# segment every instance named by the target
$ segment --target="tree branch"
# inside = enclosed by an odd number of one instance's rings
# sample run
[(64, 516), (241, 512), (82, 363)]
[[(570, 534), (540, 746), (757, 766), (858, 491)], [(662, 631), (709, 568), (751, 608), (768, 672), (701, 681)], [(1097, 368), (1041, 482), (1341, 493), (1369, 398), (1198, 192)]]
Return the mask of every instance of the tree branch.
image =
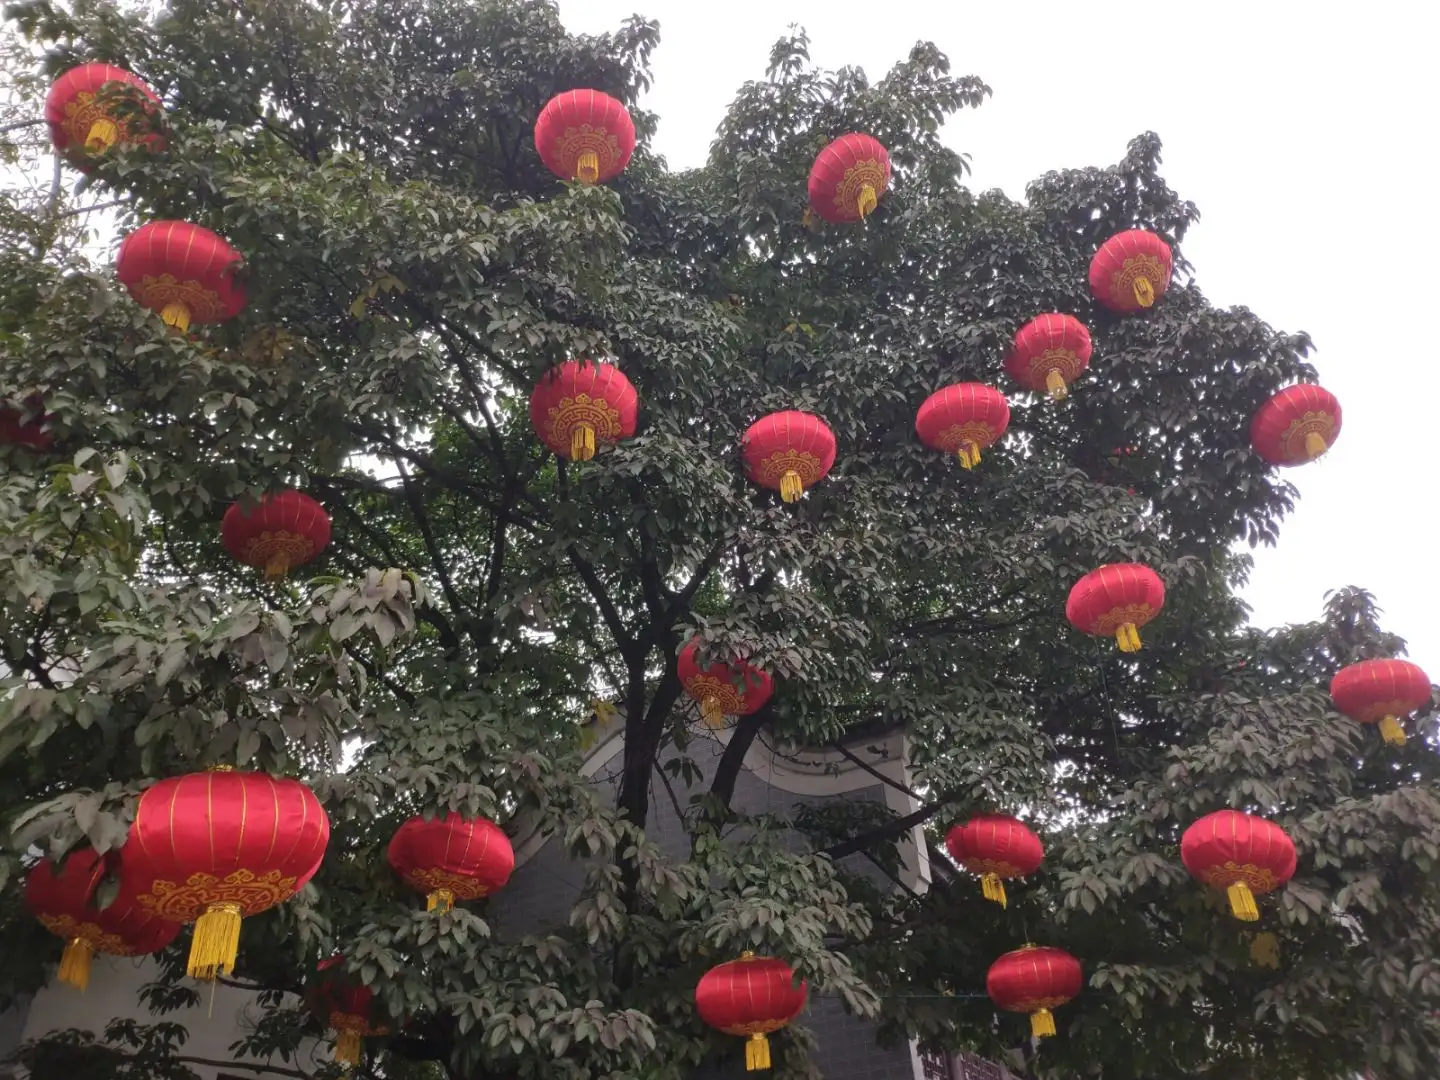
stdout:
[(191, 1056), (178, 1056), (173, 1059), (182, 1064), (196, 1064), (231, 1070), (247, 1071), (256, 1075), (269, 1075), (296, 1078), (300, 1080), (312, 1080), (314, 1074), (295, 1069), (264, 1064), (210, 1059)]
[(960, 792), (946, 794), (936, 801), (905, 816), (897, 818), (881, 826), (824, 849), (823, 853), (837, 860), (864, 850), (876, 844), (897, 839), (914, 826), (924, 823), (948, 805), (955, 803), (963, 797)]
[(772, 715), (772, 704), (768, 703), (753, 714), (740, 717), (722, 756), (711, 783), (710, 792), (728, 812), (734, 793), (734, 789), (747, 752), (765, 723)]

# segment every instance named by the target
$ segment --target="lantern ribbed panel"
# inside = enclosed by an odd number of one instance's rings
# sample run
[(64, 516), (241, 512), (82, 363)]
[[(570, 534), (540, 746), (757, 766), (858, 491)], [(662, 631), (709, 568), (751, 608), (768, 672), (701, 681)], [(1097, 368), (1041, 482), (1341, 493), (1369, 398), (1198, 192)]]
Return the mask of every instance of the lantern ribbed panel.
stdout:
[(1387, 717), (1404, 717), (1429, 704), (1433, 691), (1429, 677), (1417, 664), (1397, 659), (1377, 659), (1364, 661), (1345, 667), (1334, 676), (1330, 685), (1330, 694), (1337, 710), (1359, 723), (1374, 724)]
[(246, 307), (246, 292), (234, 275), (242, 256), (228, 242), (210, 230), (182, 221), (163, 220), (150, 222), (133, 231), (122, 241), (116, 256), (116, 276), (139, 304), (159, 313), (183, 331), (192, 323), (220, 322), (235, 317)]
[(1092, 294), (1103, 306), (1122, 314), (1139, 312), (1157, 303), (1168, 289), (1173, 271), (1173, 257), (1169, 244), (1159, 236), (1146, 230), (1134, 229), (1118, 233), (1102, 244), (1092, 259), (1089, 271), (1089, 282)]
[(534, 131), (535, 145), (545, 166), (562, 179), (602, 184), (620, 174), (631, 159), (636, 143), (634, 123), (624, 105), (614, 97), (594, 89), (576, 89), (557, 95), (548, 102), (537, 119)]
[[(114, 144), (144, 144), (157, 151), (164, 147), (165, 141), (159, 129), (162, 107), (159, 97), (144, 81), (125, 69), (105, 63), (89, 63), (70, 69), (58, 78), (47, 94), (44, 113), (55, 149), (75, 166), (87, 171), (93, 165), (96, 154)], [(119, 107), (124, 95), (129, 95), (135, 108)], [(106, 145), (86, 146), (91, 138), (97, 138)]]
[(547, 372), (536, 385), (530, 400), (530, 416), (533, 427), (541, 441), (560, 457), (585, 460), (601, 448), (633, 436), (637, 427), (639, 404), (637, 391), (625, 375), (609, 362), (568, 361)]
[(951, 828), (946, 839), (946, 845), (953, 858), (971, 872), (1009, 878), (1025, 876), (1035, 872), (1043, 862), (1043, 846), (1038, 836), (1018, 819), (1004, 815), (978, 815)]
[(968, 468), (978, 463), (981, 451), (992, 445), (1004, 434), (1010, 419), (1010, 409), (1004, 395), (997, 390), (979, 383), (961, 383), (945, 387), (930, 395), (918, 410), (915, 424), (918, 437), (929, 448), (960, 455), (963, 464)]
[[(1071, 589), (1066, 606), (1066, 618), (1080, 631), (1098, 636), (1127, 635), (1126, 631), (1137, 631), (1153, 619), (1164, 605), (1165, 591), (1163, 582), (1153, 570), (1141, 564), (1127, 563), (1106, 565), (1085, 575)], [(1127, 646), (1127, 640), (1122, 637), (1121, 646), (1124, 651), (1133, 651), (1140, 646), (1136, 632), (1132, 648)]]
[(742, 455), (746, 476), (758, 485), (780, 491), (786, 501), (793, 501), (827, 475), (836, 460), (837, 446), (833, 432), (819, 417), (801, 411), (787, 410), (767, 415), (749, 426), (742, 439)]
[(713, 726), (725, 715), (743, 716), (755, 713), (770, 700), (775, 685), (770, 675), (744, 661), (737, 660), (731, 663), (715, 662), (702, 669), (699, 664), (699, 639), (691, 639), (677, 656), (677, 675), (687, 694), (702, 705), (702, 713)]
[(1084, 324), (1070, 314), (1046, 313), (1036, 317), (1019, 329), (1015, 335), (1004, 365), (1010, 376), (1027, 389), (1060, 398), (1066, 397), (1068, 386), (1087, 370), (1093, 351), (1091, 336)]
[(1056, 1029), (1049, 1011), (1074, 999), (1083, 989), (1083, 970), (1079, 961), (1068, 953), (1057, 948), (1029, 946), (1003, 955), (991, 965), (986, 978), (987, 992), (997, 1006), (1006, 1011), (1032, 1014), (1032, 1034), (1038, 1036), (1054, 1035)]
[(795, 982), (793, 969), (784, 960), (768, 957), (756, 957), (746, 953), (739, 959), (715, 966), (702, 977), (695, 991), (696, 1010), (707, 1024), (725, 1033), (749, 1038), (746, 1048), (747, 1072), (770, 1068), (771, 1062), (767, 1035), (787, 1026), (805, 1008), (808, 986), (804, 981)]
[(1319, 386), (1304, 384), (1282, 390), (1261, 406), (1251, 421), (1251, 446), (1268, 463), (1284, 467), (1302, 465), (1317, 458), (1333, 445), (1341, 431), (1343, 416), (1340, 404), (1333, 394)]
[(861, 220), (870, 213), (888, 188), (891, 175), (890, 157), (884, 146), (871, 136), (858, 133), (848, 133), (837, 138), (822, 150), (813, 164), (808, 181), (809, 205), (814, 212), (829, 222), (842, 223)]
[(327, 547), (331, 539), (331, 519), (318, 502), (302, 492), (287, 490), (262, 497), (258, 503), (248, 507), (238, 502), (227, 509), (222, 521), (221, 534), (223, 546), (239, 562), (265, 570), (268, 576), (277, 577), (314, 559)]
[(413, 888), (425, 894), (448, 893), (451, 901), (467, 902), (484, 898), (504, 887), (514, 870), (515, 856), (510, 840), (496, 824), (483, 818), (467, 819), (455, 812), (441, 818), (414, 817), (402, 824), (390, 841), (386, 854), (396, 873)]
[(1223, 810), (1203, 816), (1186, 830), (1181, 841), (1182, 862), (1192, 875), (1211, 887), (1229, 891), (1233, 911), (1237, 917), (1250, 921), (1258, 917), (1252, 896), (1271, 892), (1283, 886), (1294, 874), (1297, 864), (1297, 854), (1293, 843), (1282, 828), (1260, 817), (1234, 810)]

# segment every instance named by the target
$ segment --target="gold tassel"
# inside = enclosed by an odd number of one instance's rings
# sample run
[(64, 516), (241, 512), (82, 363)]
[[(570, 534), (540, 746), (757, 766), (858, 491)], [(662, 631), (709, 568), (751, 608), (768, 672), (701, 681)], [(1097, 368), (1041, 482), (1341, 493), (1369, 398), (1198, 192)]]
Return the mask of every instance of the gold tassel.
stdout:
[(1042, 1008), (1030, 1014), (1032, 1034), (1035, 1038), (1054, 1037), (1057, 1033), (1052, 1013), (1048, 1009)]
[(1403, 746), (1406, 742), (1406, 733), (1399, 719), (1394, 716), (1384, 716), (1379, 723), (1379, 729), (1385, 743), (1396, 746)]
[(212, 903), (196, 922), (186, 972), (195, 979), (212, 980), (218, 976), (232, 974), (237, 955), (242, 916), (241, 905), (231, 902)]
[(162, 321), (182, 334), (188, 330), (191, 320), (191, 314), (187, 306), (179, 301), (172, 301), (164, 306), (161, 312)]
[(1153, 305), (1155, 298), (1154, 288), (1148, 278), (1142, 275), (1135, 278), (1133, 284), (1133, 289), (1136, 300), (1142, 308), (1148, 308)]
[(798, 473), (793, 470), (787, 470), (781, 479), (780, 491), (784, 502), (791, 503), (799, 500), (803, 492), (803, 486), (801, 478)]
[(772, 1067), (769, 1043), (765, 1033), (754, 1033), (746, 1043), (746, 1071), (768, 1070)]
[(1312, 431), (1305, 434), (1305, 451), (1309, 459), (1314, 459), (1324, 454), (1328, 448), (1325, 438), (1317, 432)]
[(576, 179), (587, 184), (595, 184), (599, 178), (599, 164), (597, 151), (585, 150), (580, 153), (577, 160)]
[(1046, 373), (1046, 384), (1049, 395), (1052, 399), (1057, 401), (1065, 399), (1068, 394), (1068, 389), (1063, 376), (1059, 369), (1052, 369)]
[(363, 1049), (363, 1041), (360, 1033), (353, 1030), (344, 1030), (336, 1034), (334, 1060), (348, 1067), (352, 1067), (360, 1063)]
[(282, 579), (287, 575), (289, 568), (289, 562), (288, 555), (282, 551), (271, 555), (266, 564), (264, 574), (266, 581), (274, 581)]
[(960, 447), (958, 451), (959, 461), (963, 468), (970, 470), (980, 463), (981, 457), (979, 445), (967, 444)]
[(1115, 635), (1119, 649), (1125, 653), (1131, 653), (1139, 651), (1143, 646), (1137, 629), (1133, 623), (1124, 623), (1116, 630)]
[(867, 183), (862, 185), (857, 201), (857, 207), (861, 221), (874, 211), (878, 203), (877, 193), (873, 185)]
[(106, 151), (118, 141), (119, 133), (118, 125), (111, 118), (102, 116), (94, 121), (89, 130), (85, 143), (86, 150), (97, 154)]
[(1256, 921), (1260, 918), (1254, 895), (1249, 886), (1243, 882), (1236, 882), (1228, 887), (1227, 892), (1233, 915), (1238, 919), (1244, 921)]
[(801, 222), (802, 226), (808, 230), (813, 230), (816, 226), (816, 217), (812, 209), (807, 207), (802, 215)]
[(983, 895), (987, 900), (998, 903), (1003, 907), (1008, 907), (1008, 900), (1002, 879), (994, 873), (985, 873), (981, 879)]
[(57, 979), (62, 983), (84, 992), (88, 987), (94, 950), (93, 943), (83, 938), (77, 937), (68, 941), (63, 952)]
[(717, 697), (707, 696), (701, 701), (701, 709), (702, 717), (707, 726), (714, 730), (722, 727), (724, 722), (724, 711)]
[(454, 906), (455, 898), (453, 892), (448, 889), (442, 888), (431, 892), (427, 896), (427, 910), (443, 914), (452, 910)]
[(587, 424), (580, 424), (571, 430), (571, 459), (578, 461), (587, 461), (594, 458), (596, 451), (596, 434), (594, 428)]

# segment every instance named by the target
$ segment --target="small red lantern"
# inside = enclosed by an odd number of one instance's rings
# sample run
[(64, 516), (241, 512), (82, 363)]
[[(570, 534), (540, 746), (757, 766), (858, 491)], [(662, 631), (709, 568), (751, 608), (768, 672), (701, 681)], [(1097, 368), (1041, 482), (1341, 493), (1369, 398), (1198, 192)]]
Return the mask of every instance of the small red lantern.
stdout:
[(634, 124), (625, 106), (614, 97), (594, 89), (576, 89), (557, 95), (548, 102), (537, 119), (534, 131), (535, 144), (544, 164), (563, 180), (578, 180), (588, 185), (606, 182), (623, 172), (637, 144)]
[(1022, 386), (1035, 392), (1047, 392), (1053, 400), (1062, 400), (1068, 395), (1068, 388), (1088, 367), (1093, 348), (1089, 331), (1079, 320), (1069, 314), (1049, 313), (1034, 318), (1015, 334), (1011, 350), (1005, 361), (1006, 371)]
[(121, 860), (121, 895), (134, 897), (142, 908), (169, 922), (196, 923), (187, 968), (192, 977), (209, 980), (234, 971), (242, 917), (256, 915), (295, 895), (318, 870), (330, 837), (329, 819), (314, 793), (299, 781), (258, 773), (215, 770), (162, 780), (143, 793)]
[(998, 440), (1008, 427), (1010, 412), (1006, 399), (999, 391), (979, 383), (962, 383), (945, 387), (931, 395), (921, 406), (916, 416), (916, 431), (922, 442), (932, 449), (956, 453), (962, 466), (968, 470), (979, 463), (982, 451)]
[(809, 174), (808, 191), (810, 208), (827, 222), (842, 223), (863, 220), (874, 210), (888, 187), (891, 174), (890, 158), (885, 147), (870, 135), (850, 133), (833, 140), (817, 157)]
[(1007, 906), (1007, 898), (1002, 879), (1024, 877), (1038, 870), (1043, 860), (1043, 846), (1038, 836), (1018, 819), (1004, 815), (979, 815), (950, 829), (946, 839), (947, 848), (956, 862), (971, 872), (982, 875), (982, 890), (986, 899)]
[(758, 957), (746, 950), (740, 958), (714, 967), (701, 978), (694, 993), (697, 1010), (705, 1023), (727, 1034), (749, 1037), (746, 1047), (746, 1071), (770, 1069), (771, 1059), (767, 1035), (785, 1027), (804, 1010), (809, 986), (803, 979), (796, 983), (794, 970), (785, 961), (770, 957)]
[(242, 257), (227, 241), (208, 229), (181, 221), (164, 220), (147, 223), (128, 235), (120, 245), (116, 258), (117, 277), (139, 304), (160, 314), (165, 323), (184, 333), (192, 323), (223, 322), (238, 315), (246, 306), (245, 288), (234, 278)]
[(398, 829), (388, 846), (387, 855), (392, 868), (409, 886), (427, 894), (427, 910), (449, 912), (457, 900), (465, 902), (481, 899), (501, 889), (508, 881), (515, 867), (514, 850), (506, 834), (495, 823), (482, 818), (466, 819), (454, 812), (441, 819), (410, 818)]
[(1339, 435), (1342, 424), (1342, 412), (1340, 404), (1334, 395), (1318, 386), (1305, 384), (1293, 386), (1279, 392), (1262, 405), (1251, 421), (1251, 446), (1268, 463), (1284, 467), (1304, 464), (1323, 455)]
[(1068, 953), (1056, 948), (1027, 945), (1020, 949), (1004, 954), (991, 965), (987, 975), (987, 991), (997, 1006), (1005, 1011), (1030, 1013), (1032, 1035), (1037, 1038), (1055, 1036), (1056, 1030), (1051, 1010), (1072, 1000), (1080, 994), (1083, 984), (1083, 972), (1080, 962)]
[(1378, 723), (1384, 742), (1394, 745), (1405, 745), (1406, 735), (1400, 719), (1431, 703), (1433, 691), (1429, 678), (1419, 666), (1408, 661), (1393, 659), (1376, 659), (1349, 665), (1338, 672), (1331, 681), (1330, 694), (1336, 708), (1351, 719), (1364, 724)]
[(586, 361), (567, 361), (544, 375), (531, 394), (530, 407), (532, 425), (541, 441), (560, 457), (582, 462), (592, 459), (600, 445), (612, 445), (635, 434), (639, 407), (638, 395), (633, 385), (613, 364)]
[(771, 676), (746, 662), (738, 659), (730, 663), (713, 663), (702, 669), (699, 665), (699, 639), (691, 639), (677, 656), (677, 675), (688, 695), (700, 703), (702, 716), (711, 728), (721, 727), (725, 715), (745, 716), (754, 714), (768, 702), (773, 692), (774, 684)]
[(43, 402), (37, 394), (26, 400), (23, 407), (0, 405), (0, 445), (20, 445), (36, 451), (47, 449), (52, 443), (54, 438), (44, 429), (49, 417), (44, 413)]
[(89, 847), (71, 853), (58, 871), (48, 859), (35, 864), (26, 878), (25, 901), (40, 923), (66, 942), (58, 974), (59, 982), (85, 991), (88, 985), (93, 956), (97, 953), (126, 957), (148, 955), (167, 947), (179, 933), (180, 926), (160, 919), (140, 907), (132, 898), (119, 897), (102, 911), (93, 904), (94, 895), (106, 872), (106, 860)]
[(1103, 306), (1122, 314), (1134, 313), (1150, 307), (1164, 295), (1171, 280), (1173, 261), (1170, 246), (1156, 234), (1145, 230), (1135, 229), (1118, 233), (1102, 244), (1092, 259), (1089, 271), (1089, 282), (1092, 294)]
[(364, 1038), (388, 1034), (388, 1027), (374, 1022), (374, 992), (359, 982), (344, 969), (344, 957), (337, 954), (317, 965), (316, 975), (307, 995), (310, 1008), (335, 1034), (335, 1061), (348, 1067), (358, 1065), (362, 1059)]
[(1152, 620), (1163, 607), (1165, 596), (1164, 583), (1155, 572), (1142, 564), (1126, 563), (1107, 565), (1090, 572), (1075, 583), (1069, 594), (1066, 607), (1066, 617), (1077, 629), (1089, 634), (1101, 636), (1114, 635), (1122, 652), (1136, 652), (1143, 646), (1137, 630)]
[(275, 494), (263, 496), (255, 507), (246, 507), (237, 502), (227, 509), (221, 528), (222, 543), (231, 556), (244, 564), (264, 569), (266, 578), (272, 580), (284, 577), (292, 568), (308, 563), (327, 547), (331, 539), (331, 520), (320, 504), (307, 495), (296, 490), (285, 490)]
[(758, 485), (780, 491), (783, 501), (796, 502), (805, 490), (812, 487), (827, 475), (836, 460), (837, 445), (833, 432), (819, 417), (800, 411), (788, 410), (767, 415), (749, 426), (742, 439), (742, 453), (746, 476)]
[(94, 158), (117, 144), (144, 144), (154, 150), (163, 149), (164, 139), (159, 129), (163, 108), (157, 95), (146, 83), (125, 69), (103, 63), (88, 63), (71, 69), (58, 78), (47, 95), (44, 111), (54, 147), (61, 155), (81, 169), (88, 169)]
[(1255, 921), (1260, 917), (1254, 896), (1276, 890), (1290, 880), (1296, 870), (1297, 860), (1294, 844), (1280, 827), (1260, 817), (1232, 810), (1222, 810), (1202, 817), (1187, 829), (1181, 840), (1181, 856), (1186, 869), (1198, 879), (1213, 888), (1226, 890), (1234, 917), (1244, 921)]

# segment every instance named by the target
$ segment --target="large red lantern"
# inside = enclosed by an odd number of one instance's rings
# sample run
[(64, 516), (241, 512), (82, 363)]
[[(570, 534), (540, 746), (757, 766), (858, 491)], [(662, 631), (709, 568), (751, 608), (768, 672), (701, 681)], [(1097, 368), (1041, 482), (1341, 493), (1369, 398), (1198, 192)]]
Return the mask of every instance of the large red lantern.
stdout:
[(956, 454), (963, 468), (970, 469), (979, 463), (982, 451), (998, 440), (1008, 427), (1010, 412), (1005, 396), (993, 388), (977, 383), (962, 383), (945, 387), (931, 395), (921, 406), (916, 416), (916, 431), (922, 442), (930, 448)]
[(1025, 388), (1038, 392), (1046, 392), (1056, 401), (1068, 395), (1068, 387), (1088, 368), (1093, 349), (1089, 331), (1079, 320), (1069, 314), (1047, 313), (1034, 318), (1017, 332), (1005, 362), (1006, 371)]
[(448, 912), (456, 901), (466, 902), (481, 899), (501, 889), (508, 881), (515, 867), (515, 855), (508, 837), (496, 824), (483, 818), (465, 819), (455, 812), (442, 819), (411, 818), (400, 827), (392, 838), (387, 851), (389, 862), (397, 874), (410, 886), (427, 895), (427, 910)]
[(166, 324), (183, 333), (193, 323), (221, 322), (237, 316), (246, 306), (246, 292), (235, 276), (242, 258), (239, 252), (213, 231), (182, 221), (161, 220), (147, 223), (128, 235), (122, 242), (116, 256), (117, 277), (139, 304), (159, 313)]
[(84, 990), (88, 985), (93, 956), (97, 953), (126, 957), (147, 955), (167, 947), (179, 933), (180, 925), (164, 921), (141, 907), (133, 898), (121, 896), (102, 910), (94, 905), (95, 892), (106, 873), (106, 860), (89, 847), (71, 853), (58, 871), (49, 860), (38, 862), (26, 876), (25, 901), (40, 923), (66, 942), (58, 974), (59, 982)]
[(1172, 276), (1173, 259), (1170, 247), (1160, 236), (1145, 230), (1133, 229), (1118, 233), (1103, 243), (1092, 259), (1089, 271), (1089, 282), (1092, 294), (1105, 307), (1123, 314), (1134, 313), (1150, 307), (1162, 297), (1168, 288)]
[(121, 895), (133, 896), (142, 908), (172, 923), (196, 923), (187, 967), (190, 976), (206, 980), (233, 972), (242, 918), (259, 914), (296, 894), (318, 870), (331, 833), (328, 818), (314, 793), (299, 781), (252, 772), (216, 770), (159, 781), (142, 795), (121, 860)]
[(60, 154), (82, 169), (88, 169), (94, 158), (117, 144), (144, 144), (155, 150), (163, 148), (165, 140), (159, 130), (162, 106), (158, 96), (146, 83), (125, 69), (103, 63), (88, 63), (71, 69), (58, 78), (47, 95), (44, 112), (54, 147)]
[(286, 490), (262, 497), (257, 505), (249, 507), (237, 502), (227, 509), (221, 528), (222, 543), (231, 556), (244, 564), (265, 570), (266, 579), (280, 579), (293, 568), (311, 561), (327, 547), (331, 538), (331, 519), (318, 502), (298, 490)]
[(535, 123), (534, 136), (537, 149), (547, 168), (564, 180), (577, 180), (589, 184), (603, 183), (617, 176), (628, 164), (637, 142), (634, 124), (625, 106), (612, 96), (593, 89), (576, 89), (557, 95), (546, 104)]
[(639, 407), (638, 395), (633, 385), (614, 365), (602, 362), (566, 361), (543, 376), (532, 393), (529, 407), (532, 425), (541, 441), (559, 456), (570, 460), (585, 461), (594, 457), (599, 446), (610, 445), (635, 434)]
[(1107, 565), (1090, 572), (1075, 583), (1069, 594), (1066, 607), (1066, 617), (1079, 631), (1098, 636), (1114, 635), (1122, 652), (1137, 652), (1142, 645), (1138, 630), (1152, 620), (1163, 607), (1165, 596), (1164, 583), (1155, 572), (1142, 564), (1125, 563)]
[(1342, 409), (1335, 396), (1319, 386), (1304, 384), (1282, 390), (1267, 401), (1254, 415), (1251, 426), (1251, 446), (1268, 463), (1286, 467), (1304, 464), (1323, 455), (1338, 437), (1342, 424)]
[(772, 676), (746, 662), (738, 659), (730, 663), (717, 662), (703, 668), (699, 664), (700, 639), (693, 639), (686, 644), (677, 657), (677, 675), (687, 694), (700, 703), (703, 720), (712, 728), (720, 727), (725, 715), (745, 716), (754, 714), (767, 703), (772, 695), (774, 686)]
[(1030, 1014), (1032, 1035), (1037, 1038), (1055, 1036), (1056, 1030), (1051, 1010), (1072, 1000), (1080, 994), (1083, 984), (1083, 972), (1080, 962), (1068, 953), (1056, 948), (1027, 945), (1020, 949), (1004, 954), (991, 965), (987, 975), (987, 992), (997, 1006), (1003, 1010)]
[(49, 447), (54, 439), (44, 428), (49, 418), (44, 412), (42, 400), (36, 395), (27, 399), (23, 407), (0, 404), (0, 445), (21, 445), (33, 450), (43, 450)]
[(1330, 695), (1335, 706), (1341, 713), (1362, 724), (1378, 724), (1385, 743), (1404, 746), (1406, 735), (1400, 719), (1430, 703), (1433, 691), (1429, 678), (1419, 666), (1408, 661), (1393, 659), (1376, 659), (1349, 665), (1338, 672), (1330, 682)]
[(1203, 817), (1190, 826), (1183, 835), (1181, 845), (1182, 862), (1192, 875), (1213, 888), (1226, 890), (1234, 917), (1244, 921), (1255, 921), (1260, 917), (1254, 896), (1271, 892), (1283, 886), (1295, 873), (1297, 860), (1294, 844), (1280, 827), (1260, 817), (1232, 810), (1222, 810)]
[(714, 967), (701, 978), (694, 993), (697, 1009), (705, 1023), (727, 1034), (748, 1037), (746, 1048), (746, 1070), (751, 1071), (771, 1068), (771, 1059), (767, 1035), (786, 1027), (804, 1010), (809, 986), (803, 979), (796, 983), (794, 970), (785, 961), (770, 957), (758, 957), (746, 950), (740, 958)]
[(746, 476), (754, 483), (779, 491), (785, 503), (797, 501), (805, 490), (812, 487), (827, 475), (836, 460), (837, 446), (833, 432), (819, 417), (800, 411), (788, 410), (767, 415), (749, 426), (742, 439), (742, 454)]
[(360, 1064), (364, 1038), (388, 1034), (388, 1028), (375, 1020), (374, 993), (345, 970), (343, 956), (338, 954), (318, 964), (307, 997), (310, 1008), (335, 1035), (335, 1061), (347, 1066)]
[(1026, 876), (1037, 871), (1043, 860), (1043, 846), (1038, 836), (1018, 819), (1004, 815), (979, 815), (951, 828), (946, 839), (947, 848), (954, 859), (966, 869), (982, 876), (982, 890), (986, 899), (1008, 906), (1003, 880)]
[(873, 211), (888, 187), (891, 174), (890, 158), (885, 147), (870, 135), (850, 133), (840, 136), (824, 148), (817, 157), (809, 174), (808, 191), (810, 209), (832, 224), (863, 220)]

